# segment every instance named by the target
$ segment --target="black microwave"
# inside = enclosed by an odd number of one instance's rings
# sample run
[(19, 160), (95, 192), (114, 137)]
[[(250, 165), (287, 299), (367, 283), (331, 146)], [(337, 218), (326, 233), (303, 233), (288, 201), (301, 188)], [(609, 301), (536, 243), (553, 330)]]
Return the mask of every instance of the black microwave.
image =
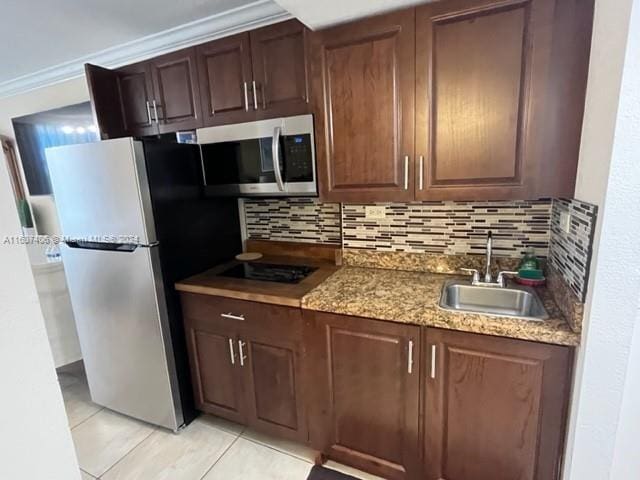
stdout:
[(294, 116), (206, 128), (197, 130), (197, 139), (201, 149), (203, 174), (207, 193), (213, 195), (250, 196), (315, 196), (317, 191), (313, 122), (312, 115)]

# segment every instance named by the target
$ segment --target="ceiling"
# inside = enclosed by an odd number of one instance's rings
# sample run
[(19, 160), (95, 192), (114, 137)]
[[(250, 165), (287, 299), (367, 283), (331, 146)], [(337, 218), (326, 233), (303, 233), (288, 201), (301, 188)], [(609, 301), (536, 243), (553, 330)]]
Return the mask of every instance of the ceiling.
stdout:
[(265, 4), (269, 4), (279, 12), (283, 10), (270, 0), (64, 0), (2, 0), (0, 11), (0, 65), (0, 85), (15, 79), (35, 72), (78, 59), (83, 59), (97, 52), (131, 42), (201, 19), (241, 10), (243, 22), (246, 15), (245, 10), (265, 11)]
[(421, 3), (427, 3), (434, 0), (275, 0), (279, 5), (312, 29), (321, 28), (374, 14), (397, 9)]

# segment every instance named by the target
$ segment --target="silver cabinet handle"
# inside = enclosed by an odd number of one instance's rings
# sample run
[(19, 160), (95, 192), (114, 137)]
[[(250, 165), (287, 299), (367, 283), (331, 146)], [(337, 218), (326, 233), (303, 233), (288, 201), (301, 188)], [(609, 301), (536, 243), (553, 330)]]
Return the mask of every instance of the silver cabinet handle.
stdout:
[(223, 313), (219, 315), (223, 318), (225, 318), (235, 320), (244, 321), (245, 319), (244, 315), (235, 315), (231, 313)]
[(245, 111), (249, 112), (248, 93), (248, 89), (247, 82), (245, 82), (243, 83), (244, 93)]
[(247, 357), (244, 354), (244, 349), (243, 349), (246, 344), (246, 343), (240, 340), (238, 340), (239, 349), (240, 361), (240, 365), (243, 366), (244, 366), (244, 361), (245, 361)]
[(408, 367), (407, 369), (409, 374), (413, 373), (412, 372), (413, 362), (413, 351), (414, 343), (411, 339), (408, 343)]
[(254, 105), (254, 110), (258, 110), (257, 96), (256, 87), (256, 82), (254, 79), (252, 82), (253, 97)]
[(285, 191), (284, 184), (280, 168), (280, 143), (281, 127), (278, 126), (274, 128), (274, 132), (272, 142), (272, 153), (274, 172), (278, 188), (281, 192)]
[(157, 106), (156, 100), (154, 100), (153, 99), (152, 104), (154, 111), (154, 115), (156, 124), (159, 124), (159, 120)]
[(150, 103), (147, 99), (146, 104), (146, 106), (148, 118), (148, 121), (150, 125), (153, 123), (151, 115)]
[(408, 191), (409, 175), (409, 156), (405, 154), (404, 161), (404, 189)]
[(424, 172), (424, 156), (420, 154), (419, 159), (419, 190), (423, 190), (424, 184), (423, 178)]
[(436, 345), (432, 345), (431, 348), (431, 356), (430, 377), (433, 379), (437, 378), (436, 377), (436, 360), (437, 356)]
[(228, 340), (229, 344), (230, 354), (231, 365), (235, 365), (235, 356), (233, 344), (233, 341), (230, 337)]

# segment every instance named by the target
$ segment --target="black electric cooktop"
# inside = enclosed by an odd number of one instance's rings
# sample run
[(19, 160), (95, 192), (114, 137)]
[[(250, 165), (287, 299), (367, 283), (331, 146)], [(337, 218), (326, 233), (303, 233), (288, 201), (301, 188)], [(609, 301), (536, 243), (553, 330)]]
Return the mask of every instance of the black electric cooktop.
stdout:
[(315, 271), (317, 268), (301, 265), (284, 265), (263, 263), (251, 262), (246, 262), (234, 266), (218, 274), (219, 276), (246, 279), (264, 281), (283, 283), (296, 284)]

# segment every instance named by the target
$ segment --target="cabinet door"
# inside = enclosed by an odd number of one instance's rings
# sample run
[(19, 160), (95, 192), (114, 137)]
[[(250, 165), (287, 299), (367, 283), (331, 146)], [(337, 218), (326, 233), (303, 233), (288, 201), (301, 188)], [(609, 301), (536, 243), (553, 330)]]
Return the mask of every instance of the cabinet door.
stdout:
[(252, 107), (256, 109), (259, 118), (295, 115), (309, 113), (308, 62), (308, 31), (298, 20), (291, 20), (258, 29), (250, 32), (254, 83), (252, 85)]
[(419, 357), (419, 327), (325, 313), (305, 312), (305, 316), (312, 319), (312, 333), (307, 336), (313, 351), (309, 364), (313, 386), (309, 395), (309, 408), (313, 410), (309, 424), (312, 431), (312, 445), (334, 459), (388, 479), (415, 478), (419, 460)]
[(93, 112), (94, 120), (103, 140), (114, 138), (122, 137), (126, 135), (123, 122), (117, 72), (97, 66), (89, 64), (85, 64), (85, 73)]
[(303, 374), (301, 349), (298, 344), (264, 336), (258, 336), (248, 333), (246, 337), (242, 337), (243, 351), (247, 358), (243, 361), (246, 367), (245, 372), (249, 409), (249, 424), (258, 429), (283, 437), (308, 442), (308, 437), (302, 383)]
[(160, 133), (177, 132), (175, 131), (194, 129), (201, 126), (199, 89), (197, 71), (195, 47), (157, 57), (149, 62), (153, 81), (155, 106), (158, 112)]
[(313, 101), (316, 118), (319, 182), (321, 198), (326, 201), (405, 201), (414, 199), (413, 174), (414, 134), (415, 30), (414, 9), (410, 9), (312, 33), (312, 55)]
[(425, 444), (426, 480), (549, 480), (558, 478), (567, 404), (570, 367), (570, 348), (495, 337), (427, 328), (424, 354), (426, 375), (424, 428)]
[(418, 174), (416, 192), (417, 199), (458, 199), (462, 200), (530, 198), (534, 193), (536, 158), (529, 142), (536, 133), (534, 127), (535, 119), (544, 102), (544, 92), (553, 19), (554, 0), (451, 0), (422, 6), (416, 9), (416, 149)]
[(181, 299), (183, 308), (188, 350), (196, 408), (202, 411), (244, 424), (247, 418), (238, 345), (239, 338), (238, 331), (229, 325), (228, 321), (218, 319), (209, 315), (206, 296), (182, 294)]
[(153, 85), (148, 61), (123, 67), (117, 70), (119, 74), (119, 84), (121, 99), (121, 106), (125, 129), (128, 135), (137, 136), (151, 135), (159, 133), (156, 119), (152, 110), (153, 92)]
[(251, 84), (252, 78), (249, 33), (244, 33), (213, 41), (196, 47), (197, 55), (203, 118), (203, 124), (207, 126), (248, 121), (255, 119), (255, 111), (250, 104)]

